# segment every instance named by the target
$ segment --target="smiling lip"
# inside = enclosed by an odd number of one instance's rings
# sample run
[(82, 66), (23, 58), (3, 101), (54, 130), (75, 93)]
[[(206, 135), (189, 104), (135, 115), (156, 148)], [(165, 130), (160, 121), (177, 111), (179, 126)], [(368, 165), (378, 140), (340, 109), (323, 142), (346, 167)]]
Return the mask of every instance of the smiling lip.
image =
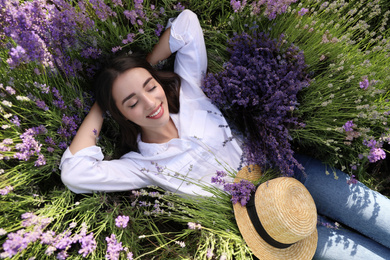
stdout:
[(164, 113), (164, 110), (162, 104), (160, 104), (160, 106), (154, 110), (151, 114), (146, 117), (152, 119), (157, 119), (161, 117)]

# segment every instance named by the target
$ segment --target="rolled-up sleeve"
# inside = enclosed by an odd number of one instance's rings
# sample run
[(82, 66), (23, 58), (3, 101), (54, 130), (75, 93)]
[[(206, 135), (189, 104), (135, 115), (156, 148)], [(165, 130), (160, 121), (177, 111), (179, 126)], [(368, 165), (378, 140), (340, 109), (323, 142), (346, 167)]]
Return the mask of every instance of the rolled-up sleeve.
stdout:
[(174, 67), (175, 72), (180, 75), (183, 80), (188, 82), (189, 84), (183, 84), (183, 87), (188, 87), (185, 85), (189, 85), (192, 89), (188, 89), (185, 91), (191, 91), (195, 96), (203, 96), (204, 94), (200, 88), (201, 82), (207, 70), (207, 54), (202, 29), (196, 14), (189, 10), (184, 10), (176, 19), (170, 20), (167, 26), (171, 28), (171, 33), (169, 41), (170, 48), (172, 53), (176, 52), (176, 55)]
[(133, 161), (129, 159), (112, 160), (108, 161), (103, 160), (103, 155), (100, 147), (96, 146), (92, 146), (82, 149), (73, 155), (68, 148), (63, 154), (60, 165), (61, 175), (62, 182), (72, 191), (76, 193), (89, 193), (97, 191), (104, 191), (109, 192), (130, 190), (145, 187), (151, 184), (149, 179), (139, 170), (139, 166)]

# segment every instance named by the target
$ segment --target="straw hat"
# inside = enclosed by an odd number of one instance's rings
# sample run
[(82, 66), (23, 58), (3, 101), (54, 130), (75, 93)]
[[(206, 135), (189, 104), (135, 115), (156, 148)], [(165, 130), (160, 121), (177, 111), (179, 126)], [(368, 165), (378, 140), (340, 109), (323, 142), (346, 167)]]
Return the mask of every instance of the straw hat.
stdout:
[[(290, 177), (279, 177), (261, 184), (246, 206), (243, 206), (239, 203), (233, 204), (234, 212), (237, 224), (242, 235), (247, 244), (251, 249), (253, 254), (260, 259), (286, 259), (291, 260), (295, 259), (300, 260), (311, 259), (316, 251), (318, 236), (316, 227), (317, 221), (316, 207), (313, 199), (308, 191), (300, 181)], [(251, 169), (245, 168), (238, 172), (235, 182), (245, 179), (251, 181), (258, 180), (261, 175), (260, 168), (256, 167), (251, 167)]]

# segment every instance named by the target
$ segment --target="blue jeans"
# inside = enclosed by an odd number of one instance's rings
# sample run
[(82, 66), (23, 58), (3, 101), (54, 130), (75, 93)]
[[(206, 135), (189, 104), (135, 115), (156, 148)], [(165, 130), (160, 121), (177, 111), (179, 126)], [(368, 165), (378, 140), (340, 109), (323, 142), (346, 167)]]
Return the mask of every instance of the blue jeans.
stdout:
[(318, 226), (318, 234), (319, 236), (317, 249), (313, 259), (362, 259), (366, 260), (385, 259), (390, 259), (390, 200), (381, 194), (370, 189), (361, 183), (353, 184), (348, 184), (349, 176), (341, 171), (333, 168), (317, 160), (307, 156), (299, 155), (295, 155), (295, 158), (302, 164), (305, 169), (305, 175), (299, 170), (295, 168), (295, 177), (302, 182), (311, 194), (316, 204), (317, 210), (321, 220), (319, 223), (328, 221), (323, 216), (325, 216), (350, 228), (330, 228), (320, 224)]

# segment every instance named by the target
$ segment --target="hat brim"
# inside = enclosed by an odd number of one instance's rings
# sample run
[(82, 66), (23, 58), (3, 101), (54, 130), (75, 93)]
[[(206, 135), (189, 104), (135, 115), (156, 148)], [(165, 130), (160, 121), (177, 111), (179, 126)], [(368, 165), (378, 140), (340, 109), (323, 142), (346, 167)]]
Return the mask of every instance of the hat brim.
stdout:
[[(252, 223), (247, 211), (247, 208), (239, 203), (233, 204), (235, 218), (239, 229), (245, 241), (254, 255), (260, 259), (270, 259), (306, 260), (306, 259), (310, 260), (314, 256), (317, 246), (318, 236), (317, 229), (310, 235), (287, 248), (282, 249), (271, 246), (258, 234)], [(234, 181), (238, 182), (242, 179), (253, 181), (258, 180), (261, 176), (260, 168), (251, 168), (251, 170), (244, 169), (239, 171)]]

